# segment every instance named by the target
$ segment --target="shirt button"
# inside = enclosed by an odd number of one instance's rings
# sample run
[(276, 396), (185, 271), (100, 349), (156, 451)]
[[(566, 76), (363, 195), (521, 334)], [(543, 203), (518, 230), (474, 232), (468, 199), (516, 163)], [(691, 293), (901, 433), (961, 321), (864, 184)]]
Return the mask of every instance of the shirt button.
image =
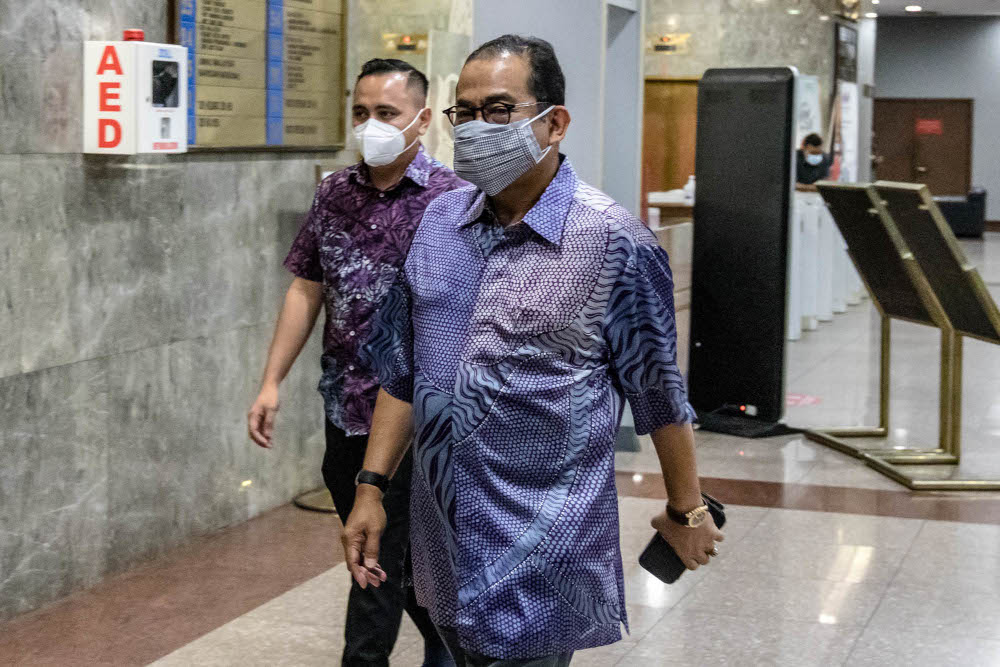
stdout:
[(348, 370), (353, 371), (355, 370), (355, 366), (353, 365), (349, 365), (348, 368)]
[(377, 224), (372, 224), (371, 227), (372, 231), (373, 230), (377, 229)]
[(352, 330), (352, 331), (349, 332), (349, 336), (354, 337), (356, 334), (356, 332)]
[(386, 192), (379, 192), (379, 198), (384, 198), (386, 196), (385, 193)]

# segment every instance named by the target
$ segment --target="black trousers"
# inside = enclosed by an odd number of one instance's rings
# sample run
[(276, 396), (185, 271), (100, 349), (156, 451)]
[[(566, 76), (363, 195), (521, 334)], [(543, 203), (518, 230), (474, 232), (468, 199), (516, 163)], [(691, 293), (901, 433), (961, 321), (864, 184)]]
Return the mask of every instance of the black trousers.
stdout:
[[(426, 610), (418, 605), (412, 587), (403, 585), (409, 542), (409, 496), (413, 454), (408, 453), (395, 474), (383, 501), (387, 516), (387, 526), (381, 540), (379, 562), (388, 578), (379, 588), (369, 586), (365, 590), (353, 581), (348, 602), (345, 631), (345, 648), (342, 663), (343, 667), (387, 667), (399, 631), (403, 610), (408, 613), (423, 636), (425, 643), (425, 666), (454, 665)], [(350, 436), (327, 420), (326, 425), (326, 450), (322, 467), (324, 481), (332, 496), (338, 514), (345, 524), (353, 506), (355, 495), (354, 477), (362, 468), (368, 436)]]

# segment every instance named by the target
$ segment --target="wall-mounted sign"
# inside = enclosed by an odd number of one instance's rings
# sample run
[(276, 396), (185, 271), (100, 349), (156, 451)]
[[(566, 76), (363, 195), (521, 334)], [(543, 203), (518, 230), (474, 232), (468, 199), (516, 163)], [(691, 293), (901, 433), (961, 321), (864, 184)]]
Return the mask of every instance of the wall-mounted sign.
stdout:
[(943, 135), (943, 119), (916, 119), (915, 132), (918, 135), (935, 135), (939, 136)]
[(127, 36), (128, 41), (87, 41), (84, 46), (83, 113), (84, 152), (105, 154), (178, 153), (186, 151), (186, 91), (182, 81), (186, 78), (187, 50), (175, 45), (134, 41)]
[(344, 0), (176, 0), (179, 42), (189, 48), (188, 113), (189, 145), (213, 147), (293, 146), (325, 148), (343, 145), (344, 38)]
[(860, 0), (836, 0), (836, 13), (845, 18), (852, 20), (858, 20), (860, 16), (861, 3)]
[(652, 52), (660, 54), (671, 55), (685, 54), (690, 52), (690, 43), (691, 33), (667, 33), (669, 34), (655, 35), (647, 39), (647, 49)]
[(387, 33), (383, 33), (382, 38), (386, 52), (391, 53), (400, 53), (421, 54), (426, 53), (428, 46), (428, 37), (427, 33), (421, 34)]
[(836, 24), (835, 29), (836, 48), (835, 73), (835, 80), (842, 81), (856, 82), (858, 77), (857, 73), (858, 69), (857, 63), (858, 55), (858, 30), (848, 25)]

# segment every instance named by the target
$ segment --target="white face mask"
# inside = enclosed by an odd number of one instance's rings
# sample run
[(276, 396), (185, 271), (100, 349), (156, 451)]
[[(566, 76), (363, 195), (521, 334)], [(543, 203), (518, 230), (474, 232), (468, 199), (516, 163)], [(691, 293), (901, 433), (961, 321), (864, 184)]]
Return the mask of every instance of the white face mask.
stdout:
[(411, 123), (401, 130), (390, 124), (371, 118), (354, 128), (354, 134), (362, 153), (364, 161), (369, 166), (378, 167), (390, 164), (419, 140), (419, 135), (409, 145), (405, 144), (404, 132), (414, 125), (420, 117), (422, 110), (416, 116)]
[(475, 120), (454, 127), (454, 170), (458, 176), (474, 184), (490, 196), (498, 194), (543, 159), (553, 146), (542, 150), (531, 127), (533, 122), (549, 113), (555, 106), (551, 106), (533, 118), (502, 125)]
[(823, 162), (824, 156), (823, 154), (806, 154), (805, 159), (808, 164), (812, 166), (819, 166)]

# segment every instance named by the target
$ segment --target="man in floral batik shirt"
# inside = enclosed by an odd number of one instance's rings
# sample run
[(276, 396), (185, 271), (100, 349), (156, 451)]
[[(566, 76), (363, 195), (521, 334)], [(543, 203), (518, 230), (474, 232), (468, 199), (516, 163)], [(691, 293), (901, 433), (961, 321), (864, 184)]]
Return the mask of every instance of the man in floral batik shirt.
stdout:
[[(250, 438), (263, 447), (270, 447), (274, 421), (279, 405), (279, 385), (307, 340), (321, 307), (326, 309), (320, 390), (325, 402), (327, 446), (322, 471), (339, 516), (345, 523), (354, 503), (355, 477), (361, 468), (379, 386), (374, 371), (358, 358), (359, 347), (371, 331), (374, 315), (405, 260), (414, 233), (427, 205), (442, 193), (466, 184), (449, 169), (428, 155), (419, 142), (430, 125), (431, 113), (426, 107), (427, 79), (409, 64), (398, 60), (375, 59), (365, 64), (355, 88), (352, 112), (354, 132), (365, 161), (329, 176), (319, 186), (312, 207), (284, 264), (296, 276), (287, 294), (269, 354), (260, 394), (248, 416)], [(411, 588), (401, 585), (409, 536), (409, 498), (410, 460), (403, 462), (386, 494), (385, 507), (390, 520), (380, 555), (387, 582), (383, 589), (352, 587), (348, 604), (343, 665), (387, 666), (405, 608), (425, 637), (425, 665), (453, 665), (425, 610), (417, 604)]]

